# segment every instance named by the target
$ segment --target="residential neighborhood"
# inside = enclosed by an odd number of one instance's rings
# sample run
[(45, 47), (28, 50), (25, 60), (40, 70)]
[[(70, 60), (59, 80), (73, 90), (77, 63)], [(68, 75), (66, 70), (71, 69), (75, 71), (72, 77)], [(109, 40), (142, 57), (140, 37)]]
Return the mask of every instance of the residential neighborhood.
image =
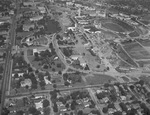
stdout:
[(0, 115), (150, 115), (150, 46), (150, 1), (132, 0), (10, 0), (1, 0), (0, 3)]

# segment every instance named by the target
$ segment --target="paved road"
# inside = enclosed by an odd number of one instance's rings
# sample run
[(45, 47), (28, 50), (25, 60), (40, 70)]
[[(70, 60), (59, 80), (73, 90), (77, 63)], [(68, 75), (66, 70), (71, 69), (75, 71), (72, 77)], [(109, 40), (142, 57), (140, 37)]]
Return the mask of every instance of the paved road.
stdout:
[[(15, 36), (16, 32), (15, 34), (16, 22), (16, 13), (13, 17), (12, 15), (12, 24), (10, 30), (10, 43), (7, 44), (6, 59), (4, 72), (2, 86), (2, 90), (1, 103), (0, 112), (2, 112), (2, 109), (4, 105), (6, 94), (7, 96), (8, 92), (10, 84), (9, 85), (11, 77), (10, 76), (11, 73), (10, 72), (12, 66), (10, 65), (12, 64), (11, 61), (12, 63), (11, 58), (11, 52), (12, 48), (15, 43)], [(16, 4), (17, 4), (17, 0), (16, 0)]]
[[(23, 97), (32, 95), (37, 94), (46, 94), (51, 92), (49, 91), (54, 91), (52, 89), (50, 90), (45, 90), (35, 91), (27, 92), (15, 95), (8, 95), (7, 98), (12, 98)], [(75, 90), (88, 88), (100, 87), (104, 85), (102, 84), (98, 84), (96, 85), (91, 85), (81, 86), (73, 87), (59, 88), (59, 91), (62, 91)], [(120, 83), (123, 84), (132, 84), (136, 82), (130, 82), (128, 83)]]

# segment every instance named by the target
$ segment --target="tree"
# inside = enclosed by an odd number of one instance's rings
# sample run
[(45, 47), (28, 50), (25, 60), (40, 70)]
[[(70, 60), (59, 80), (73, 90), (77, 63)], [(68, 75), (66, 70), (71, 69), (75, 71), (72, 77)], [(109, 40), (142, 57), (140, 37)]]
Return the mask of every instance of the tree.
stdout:
[(2, 68), (4, 67), (0, 66), (0, 73), (2, 74), (4, 69)]
[(43, 79), (40, 83), (41, 88), (44, 89), (45, 89), (45, 86), (46, 84), (44, 80)]
[(58, 112), (58, 107), (56, 103), (54, 103), (53, 110), (54, 112)]
[(34, 114), (38, 111), (37, 110), (35, 107), (31, 107), (28, 109), (29, 113)]
[[(116, 113), (115, 111), (113, 115), (122, 115), (122, 112), (118, 111), (116, 111)], [(134, 115), (136, 114), (131, 114)]]
[(113, 95), (110, 95), (111, 100), (114, 102), (118, 101), (117, 100), (117, 99), (116, 95), (112, 94)]
[(29, 67), (28, 70), (28, 72), (32, 72), (33, 71), (32, 67)]
[(50, 104), (50, 102), (46, 99), (44, 100), (43, 101), (43, 107), (45, 108), (49, 106)]
[(90, 108), (94, 108), (95, 106), (95, 104), (93, 100), (90, 100), (91, 103)]
[(79, 110), (77, 114), (78, 115), (83, 115), (83, 111), (81, 110)]
[(147, 96), (150, 97), (150, 92), (149, 93), (148, 91)]
[(121, 102), (120, 104), (119, 102), (119, 104), (123, 111), (127, 112), (127, 108), (125, 104)]
[(142, 80), (141, 79), (138, 83), (142, 86), (144, 85), (144, 81)]
[(46, 63), (43, 67), (43, 69), (48, 69), (48, 65)]
[(76, 102), (73, 100), (71, 104), (71, 110), (75, 110), (76, 106)]
[(66, 81), (67, 82), (64, 82), (65, 87), (66, 86), (69, 86), (70, 84), (70, 83)]
[(37, 75), (39, 72), (39, 70), (37, 68), (35, 72)]
[(43, 109), (44, 115), (50, 115), (50, 111), (51, 111), (50, 107), (47, 107)]
[(100, 115), (100, 112), (97, 110), (92, 110), (91, 113), (93, 114)]
[(0, 80), (2, 80), (3, 76), (1, 74), (0, 76)]
[(55, 72), (56, 71), (55, 68), (52, 68), (52, 71)]
[(111, 85), (109, 83), (105, 83), (104, 86), (106, 88), (110, 87)]
[(59, 62), (57, 65), (57, 68), (61, 68), (61, 64)]
[(104, 114), (105, 112), (105, 115), (108, 111), (108, 108), (106, 107), (105, 106), (102, 110)]
[(14, 76), (14, 78), (18, 78), (19, 77), (18, 73), (15, 73)]
[(68, 103), (64, 106), (68, 109), (69, 108), (69, 104)]
[(55, 84), (53, 84), (53, 88), (57, 88), (57, 85)]
[(35, 52), (34, 55), (35, 57), (39, 57), (39, 56), (38, 52)]
[(63, 73), (60, 71), (57, 73), (61, 75)]
[(20, 110), (16, 112), (16, 115), (23, 115), (25, 113), (21, 110)]
[(131, 90), (134, 90), (134, 86), (132, 85), (129, 86)]

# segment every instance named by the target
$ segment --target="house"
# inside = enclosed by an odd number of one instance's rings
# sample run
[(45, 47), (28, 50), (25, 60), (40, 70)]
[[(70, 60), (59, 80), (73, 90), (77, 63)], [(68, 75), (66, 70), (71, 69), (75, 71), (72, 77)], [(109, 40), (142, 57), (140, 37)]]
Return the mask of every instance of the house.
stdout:
[(46, 50), (47, 49), (43, 49), (35, 48), (37, 49), (33, 49), (33, 55), (36, 53), (40, 54), (39, 53), (41, 52)]
[(47, 80), (48, 76), (44, 76), (44, 80), (46, 84), (46, 85), (51, 84), (52, 84), (50, 80), (49, 82), (48, 78)]
[(31, 87), (32, 83), (30, 79), (26, 79), (23, 81), (21, 81), (21, 87), (26, 87), (27, 86)]
[(82, 67), (86, 67), (87, 64), (86, 64), (85, 60), (81, 57), (79, 58), (80, 64)]
[(83, 103), (81, 99), (77, 99), (79, 100), (76, 100), (76, 103), (80, 105), (81, 104)]
[(103, 102), (107, 103), (109, 100), (108, 96), (107, 98), (106, 96), (104, 99), (103, 97)]
[(38, 36), (40, 37), (36, 37), (38, 38), (33, 41), (33, 45), (39, 45), (44, 46), (48, 44), (48, 39), (44, 36)]
[(45, 7), (40, 6), (37, 8), (41, 11), (39, 12), (43, 14), (47, 12), (46, 11)]
[(80, 59), (78, 58), (83, 56), (79, 55), (72, 55), (70, 58), (74, 60)]
[(39, 99), (41, 100), (38, 100), (34, 102), (35, 104), (35, 106), (37, 110), (41, 108), (43, 108), (43, 100)]
[(120, 96), (121, 100), (124, 101), (126, 100), (126, 96)]
[(86, 108), (90, 106), (91, 104), (91, 102), (83, 102), (84, 107)]
[(112, 108), (109, 108), (108, 110), (108, 114), (114, 114), (112, 113), (116, 112), (116, 110)]
[(30, 17), (30, 21), (38, 21), (44, 18), (42, 17), (44, 16), (42, 16), (38, 15), (40, 16), (35, 16), (31, 18)]
[[(31, 36), (27, 38), (26, 37), (25, 43), (30, 46), (31, 45), (33, 45), (33, 41), (35, 40), (35, 36)], [(23, 40), (22, 41), (23, 43)]]
[[(17, 73), (20, 78), (21, 75), (22, 77), (24, 73)], [(15, 73), (12, 73), (12, 77), (14, 77)]]
[(115, 104), (114, 105), (117, 111), (122, 111), (121, 107), (119, 106), (121, 105)]
[(58, 107), (63, 106), (65, 105), (61, 102), (60, 101), (56, 102), (56, 103)]
[(30, 23), (27, 23), (23, 25), (23, 30), (26, 31), (30, 31), (30, 28), (34, 29), (35, 25)]
[(67, 109), (65, 106), (65, 105), (62, 106), (61, 107), (60, 105), (59, 110), (63, 112), (68, 110)]

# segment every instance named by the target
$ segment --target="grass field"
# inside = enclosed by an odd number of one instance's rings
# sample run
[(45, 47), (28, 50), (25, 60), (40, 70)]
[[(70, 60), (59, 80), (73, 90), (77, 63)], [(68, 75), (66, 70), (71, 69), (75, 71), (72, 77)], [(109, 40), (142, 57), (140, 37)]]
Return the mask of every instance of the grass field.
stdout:
[(120, 57), (121, 58), (128, 63), (134, 66), (135, 67), (137, 67), (138, 66), (130, 56), (123, 50), (121, 46), (118, 46), (117, 52)]
[(131, 37), (138, 37), (139, 36), (138, 32), (134, 31), (135, 32), (132, 32), (128, 35)]
[(122, 78), (125, 82), (129, 82), (129, 79), (127, 77), (123, 76)]
[(137, 38), (137, 41), (141, 44), (146, 47), (150, 47), (150, 40), (148, 39), (144, 40), (140, 39), (139, 41)]
[(146, 61), (136, 61), (139, 65), (140, 67), (144, 67), (144, 65), (150, 64), (150, 61), (148, 60)]
[(120, 26), (114, 23), (109, 22), (105, 22), (107, 23), (102, 24), (103, 27), (110, 30), (118, 32), (125, 32), (125, 30)]
[(97, 74), (92, 75), (94, 76), (90, 76), (86, 77), (87, 83), (90, 85), (102, 84), (107, 83), (111, 81), (115, 81), (116, 80), (112, 77), (107, 75), (99, 74), (101, 75)]
[(150, 59), (150, 53), (147, 51), (140, 45), (136, 42), (132, 42), (134, 43), (129, 43), (125, 45), (124, 44), (124, 48), (132, 58), (137, 59), (135, 60), (142, 59)]
[(108, 29), (114, 31), (119, 32), (123, 32), (130, 31), (128, 32), (133, 31), (134, 31), (134, 28), (126, 23), (122, 21), (114, 19), (107, 19), (102, 21), (102, 26), (103, 26)]

